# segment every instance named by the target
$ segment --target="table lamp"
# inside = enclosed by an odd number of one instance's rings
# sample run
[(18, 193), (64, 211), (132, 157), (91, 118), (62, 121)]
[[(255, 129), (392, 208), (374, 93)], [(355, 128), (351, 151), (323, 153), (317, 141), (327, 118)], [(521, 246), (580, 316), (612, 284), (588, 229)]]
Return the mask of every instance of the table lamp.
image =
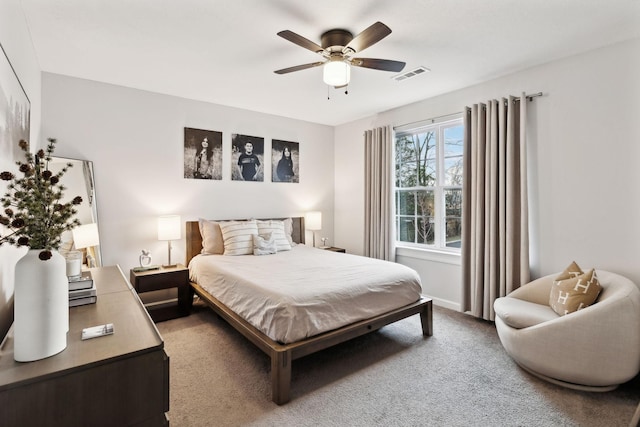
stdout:
[(168, 264), (162, 266), (166, 268), (174, 267), (177, 265), (171, 263), (171, 251), (172, 247), (171, 242), (173, 240), (177, 240), (181, 238), (181, 221), (179, 215), (167, 215), (158, 217), (158, 240), (168, 242)]
[(313, 239), (313, 247), (315, 247), (315, 231), (321, 230), (322, 224), (322, 213), (318, 211), (313, 211), (305, 213), (305, 228), (312, 231)]
[(72, 230), (73, 239), (75, 248), (79, 250), (85, 249), (86, 253), (87, 267), (91, 268), (96, 267), (96, 257), (95, 248), (100, 243), (97, 223), (88, 223), (80, 226)]

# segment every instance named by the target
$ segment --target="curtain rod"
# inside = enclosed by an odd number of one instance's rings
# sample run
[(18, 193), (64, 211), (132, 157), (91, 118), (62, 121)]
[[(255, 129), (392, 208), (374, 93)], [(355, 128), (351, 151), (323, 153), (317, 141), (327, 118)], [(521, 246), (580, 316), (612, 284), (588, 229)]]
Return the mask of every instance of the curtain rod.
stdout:
[(450, 117), (452, 118), (456, 116), (460, 116), (464, 113), (462, 111), (460, 112), (452, 113), (431, 118), (412, 122), (407, 123), (393, 127), (394, 132), (398, 129), (419, 124), (423, 125), (432, 124), (438, 121), (444, 121)]
[[(538, 92), (532, 94), (524, 95), (526, 99), (530, 100), (528, 101), (533, 101), (534, 98), (543, 96), (543, 92)], [(519, 97), (515, 97), (516, 102), (520, 100)]]
[[(416, 121), (394, 126), (393, 129), (395, 131), (401, 128), (404, 128), (408, 126), (412, 126), (418, 124), (432, 124), (438, 121), (442, 121), (450, 117), (458, 116), (463, 114), (463, 112), (457, 112), (453, 113), (439, 116), (423, 120)], [(531, 102), (534, 98), (543, 96), (543, 92), (539, 92), (525, 95), (523, 96)], [(514, 102), (519, 102), (521, 97), (514, 97)]]

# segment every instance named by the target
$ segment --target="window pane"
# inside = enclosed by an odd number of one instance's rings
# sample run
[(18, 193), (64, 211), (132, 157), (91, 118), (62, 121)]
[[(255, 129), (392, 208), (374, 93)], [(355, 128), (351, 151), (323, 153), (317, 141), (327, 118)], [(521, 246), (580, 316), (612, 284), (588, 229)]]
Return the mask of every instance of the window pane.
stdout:
[(407, 187), (415, 187), (417, 184), (417, 163), (415, 159), (409, 162), (396, 165), (396, 187), (400, 188)]
[(461, 227), (462, 189), (449, 189), (445, 191), (445, 213), (446, 231), (445, 229), (446, 246), (459, 248), (461, 241)]
[(415, 215), (415, 198), (414, 196), (415, 192), (411, 191), (397, 191), (397, 200), (396, 213), (399, 215)]
[(435, 211), (434, 202), (434, 192), (430, 190), (423, 190), (421, 191), (416, 191), (417, 215), (425, 217), (433, 217)]
[(434, 244), (434, 225), (432, 217), (419, 217), (417, 220), (418, 224), (417, 233), (417, 243), (428, 244)]
[(426, 160), (422, 165), (419, 176), (420, 177), (419, 186), (436, 186), (436, 167), (437, 163), (435, 159), (433, 160)]
[(459, 126), (444, 128), (444, 177), (445, 181), (443, 185), (462, 185), (463, 161), (463, 126)]
[(413, 218), (406, 217), (398, 217), (398, 221), (397, 238), (398, 241), (414, 243), (415, 241), (415, 222)]
[(434, 191), (416, 191), (417, 225), (417, 243), (433, 244), (434, 240), (434, 224), (435, 202)]
[(446, 230), (447, 234), (446, 239), (446, 247), (457, 248), (461, 248), (461, 219), (459, 218), (448, 217), (446, 220)]
[(418, 169), (418, 182), (420, 186), (434, 186), (436, 183), (436, 134), (433, 130), (416, 135), (414, 139), (419, 160)]
[(397, 138), (396, 145), (396, 186), (400, 188), (404, 187), (427, 186), (434, 186), (436, 174), (436, 133), (432, 131), (422, 133), (401, 135)]
[(396, 187), (412, 187), (416, 185), (417, 181), (417, 155), (416, 146), (413, 139), (413, 135), (401, 135), (396, 142)]

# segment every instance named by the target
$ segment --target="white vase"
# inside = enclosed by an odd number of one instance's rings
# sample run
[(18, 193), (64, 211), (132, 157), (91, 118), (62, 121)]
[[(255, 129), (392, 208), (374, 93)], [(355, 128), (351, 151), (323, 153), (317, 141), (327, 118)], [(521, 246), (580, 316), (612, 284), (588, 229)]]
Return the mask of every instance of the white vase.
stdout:
[(69, 327), (68, 282), (66, 274), (66, 260), (56, 251), (52, 251), (52, 257), (45, 261), (39, 259), (40, 250), (33, 249), (28, 251), (26, 255), (17, 262), (15, 270), (14, 301), (14, 360), (21, 362), (35, 361), (59, 353), (67, 347), (67, 334)]

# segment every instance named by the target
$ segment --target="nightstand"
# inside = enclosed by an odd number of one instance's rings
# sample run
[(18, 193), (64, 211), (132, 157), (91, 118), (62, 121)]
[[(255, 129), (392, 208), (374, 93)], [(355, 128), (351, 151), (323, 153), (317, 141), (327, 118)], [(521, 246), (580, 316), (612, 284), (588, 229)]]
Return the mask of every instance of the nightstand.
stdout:
[(162, 267), (157, 270), (153, 270), (136, 272), (132, 269), (130, 272), (130, 280), (137, 293), (140, 294), (174, 288), (177, 288), (178, 298), (178, 303), (169, 305), (164, 304), (146, 303), (145, 307), (154, 321), (158, 322), (175, 318), (189, 315), (191, 305), (189, 300), (191, 296), (189, 282), (189, 274), (188, 269), (184, 266), (179, 264), (174, 267)]
[(342, 248), (334, 247), (323, 247), (325, 248), (320, 248), (322, 249), (334, 252), (345, 253), (346, 253), (346, 250)]

